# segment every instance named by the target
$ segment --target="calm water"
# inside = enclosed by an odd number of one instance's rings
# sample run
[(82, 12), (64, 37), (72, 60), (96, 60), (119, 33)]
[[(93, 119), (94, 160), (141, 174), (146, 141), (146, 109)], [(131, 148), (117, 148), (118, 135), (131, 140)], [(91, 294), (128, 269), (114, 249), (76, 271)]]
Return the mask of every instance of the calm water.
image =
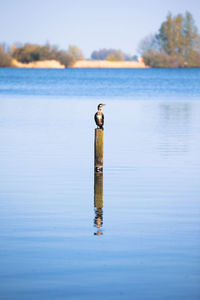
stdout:
[[(200, 69), (148, 70), (31, 70), (0, 69), (0, 300), (103, 299), (181, 299), (193, 300), (200, 299), (200, 145)], [(102, 178), (94, 178), (93, 169), (93, 144), (95, 123), (93, 117), (99, 102), (107, 103), (104, 109), (105, 118), (104, 173)]]

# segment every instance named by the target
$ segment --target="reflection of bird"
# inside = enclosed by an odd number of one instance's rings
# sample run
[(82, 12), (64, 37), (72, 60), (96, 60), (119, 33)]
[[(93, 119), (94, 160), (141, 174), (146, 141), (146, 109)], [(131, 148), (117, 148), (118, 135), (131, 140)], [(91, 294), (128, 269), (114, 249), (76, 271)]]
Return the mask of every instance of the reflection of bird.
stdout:
[(104, 121), (104, 115), (101, 109), (105, 104), (99, 104), (98, 106), (98, 110), (95, 115), (94, 117), (95, 119), (96, 125), (101, 129), (103, 129)]

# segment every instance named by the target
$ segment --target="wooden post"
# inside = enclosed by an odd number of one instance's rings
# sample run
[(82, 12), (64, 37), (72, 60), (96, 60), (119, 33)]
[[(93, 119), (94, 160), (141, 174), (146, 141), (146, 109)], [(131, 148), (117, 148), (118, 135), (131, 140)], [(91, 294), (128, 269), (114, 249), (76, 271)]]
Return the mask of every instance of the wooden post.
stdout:
[(95, 208), (103, 208), (103, 173), (101, 172), (95, 172), (94, 177), (94, 204)]
[(95, 212), (94, 225), (97, 229), (97, 232), (94, 233), (94, 235), (101, 235), (103, 234), (101, 228), (103, 225), (103, 172), (96, 172), (95, 170), (94, 175), (94, 208)]
[(95, 132), (94, 153), (94, 160), (95, 172), (103, 172), (103, 153), (104, 135), (104, 130), (99, 128), (97, 128), (96, 127)]

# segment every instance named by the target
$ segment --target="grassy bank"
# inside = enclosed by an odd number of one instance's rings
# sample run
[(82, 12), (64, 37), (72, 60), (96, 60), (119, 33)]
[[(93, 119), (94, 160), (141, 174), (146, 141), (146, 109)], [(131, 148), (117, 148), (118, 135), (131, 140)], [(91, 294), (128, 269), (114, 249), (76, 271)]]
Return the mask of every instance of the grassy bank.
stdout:
[(139, 62), (133, 61), (116, 61), (98, 60), (78, 60), (73, 66), (73, 68), (147, 68), (141, 59)]
[[(79, 60), (70, 67), (75, 68), (147, 68), (143, 62), (141, 61), (138, 62), (134, 61), (116, 61), (96, 60)], [(54, 60), (45, 60), (26, 63), (22, 63), (14, 59), (13, 59), (11, 63), (12, 68), (13, 67), (20, 68), (48, 68), (53, 69), (51, 68), (59, 69), (63, 69), (66, 67), (59, 62), (60, 61)]]
[(63, 69), (66, 67), (63, 65), (58, 61), (54, 60), (50, 60), (38, 61), (26, 63), (22, 63), (14, 59), (12, 61), (12, 65), (13, 67), (22, 68), (42, 68), (59, 69)]

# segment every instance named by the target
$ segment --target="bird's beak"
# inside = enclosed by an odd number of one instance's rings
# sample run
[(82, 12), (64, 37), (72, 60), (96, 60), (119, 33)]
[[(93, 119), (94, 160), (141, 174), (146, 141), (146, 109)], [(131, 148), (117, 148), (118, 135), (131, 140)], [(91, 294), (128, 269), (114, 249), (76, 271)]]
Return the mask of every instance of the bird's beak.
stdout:
[(103, 104), (104, 107), (106, 104)]

